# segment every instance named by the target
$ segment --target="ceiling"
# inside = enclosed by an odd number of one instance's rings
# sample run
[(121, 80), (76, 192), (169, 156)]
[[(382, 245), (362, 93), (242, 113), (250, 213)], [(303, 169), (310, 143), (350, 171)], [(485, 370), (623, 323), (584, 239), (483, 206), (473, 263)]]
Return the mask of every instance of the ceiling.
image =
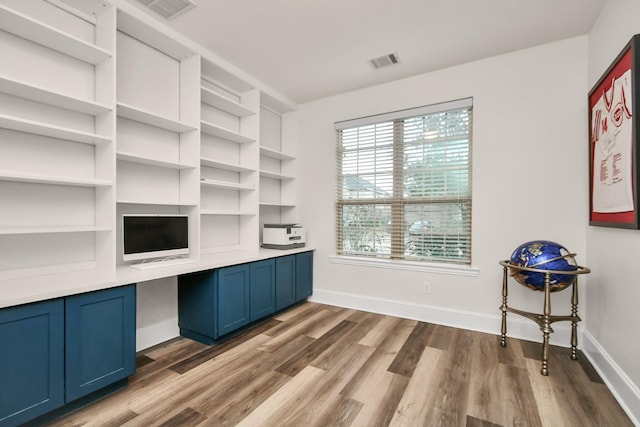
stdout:
[[(168, 21), (151, 11), (149, 13), (297, 103), (301, 103), (360, 88), (588, 33), (607, 0), (195, 0), (196, 7)], [(399, 64), (375, 70), (368, 60), (391, 53), (397, 54)]]

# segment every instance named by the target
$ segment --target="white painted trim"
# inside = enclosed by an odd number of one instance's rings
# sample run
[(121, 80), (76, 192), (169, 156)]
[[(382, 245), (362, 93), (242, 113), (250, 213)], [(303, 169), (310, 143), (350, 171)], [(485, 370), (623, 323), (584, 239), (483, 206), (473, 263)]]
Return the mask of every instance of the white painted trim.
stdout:
[(328, 257), (330, 263), (339, 264), (343, 264), (390, 269), (436, 273), (475, 277), (479, 275), (479, 268), (471, 266), (450, 264), (441, 264), (395, 260), (390, 260), (386, 259), (332, 255)]
[[(501, 313), (496, 304), (496, 314), (492, 315), (405, 302), (314, 288), (313, 294), (309, 301), (336, 306), (355, 309), (453, 327), (496, 335), (500, 335)], [(507, 336), (537, 342), (542, 342), (542, 334), (538, 326), (533, 322), (513, 314), (508, 314)], [(550, 337), (550, 344), (566, 347), (570, 347), (570, 324), (566, 321), (563, 325), (558, 323), (553, 325), (554, 332)], [(578, 328), (578, 340), (580, 345), (582, 328)]]
[(611, 392), (631, 420), (636, 426), (640, 426), (640, 390), (628, 377), (625, 373), (615, 362), (595, 338), (586, 330), (583, 335), (584, 344), (583, 347), (583, 352), (600, 375)]

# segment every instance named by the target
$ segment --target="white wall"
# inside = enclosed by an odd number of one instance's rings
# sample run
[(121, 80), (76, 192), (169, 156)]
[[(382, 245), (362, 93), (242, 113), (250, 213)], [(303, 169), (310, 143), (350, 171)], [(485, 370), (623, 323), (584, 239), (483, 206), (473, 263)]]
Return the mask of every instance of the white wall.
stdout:
[[(619, 400), (626, 402), (626, 406), (633, 409), (636, 420), (640, 420), (640, 343), (638, 332), (640, 324), (640, 311), (637, 306), (640, 301), (640, 287), (638, 281), (640, 274), (640, 263), (637, 258), (640, 251), (640, 231), (603, 228), (599, 227), (586, 227), (588, 265), (592, 270), (587, 289), (587, 313), (586, 325), (589, 348), (585, 349), (603, 365), (610, 367), (605, 373), (618, 391)], [(588, 77), (589, 89), (593, 86), (634, 34), (640, 32), (640, 3), (636, 0), (610, 0), (604, 9), (589, 35)]]
[[(314, 267), (314, 300), (356, 306), (499, 334), (499, 312), (502, 272), (499, 261), (508, 258), (518, 245), (528, 240), (543, 239), (558, 241), (577, 254), (578, 263), (585, 264), (585, 244), (587, 152), (586, 100), (587, 37), (584, 36), (413, 77), (304, 104), (299, 107), (299, 163), (298, 196), (301, 223), (308, 228), (308, 241), (317, 248)], [(479, 274), (474, 277), (364, 267), (331, 263), (327, 258), (335, 252), (335, 137), (333, 122), (473, 96), (473, 266), (479, 268)], [(510, 288), (510, 304), (520, 308), (542, 312), (542, 293), (531, 291), (513, 282)], [(527, 331), (509, 330), (540, 340), (538, 328), (533, 322), (510, 316), (510, 325), (526, 327)], [(569, 312), (569, 292), (554, 295), (553, 308), (558, 312)], [(422, 281), (429, 281), (433, 290), (428, 296), (422, 293)], [(556, 332), (566, 327), (556, 323)]]
[(136, 350), (138, 351), (179, 336), (177, 296), (177, 278), (174, 276), (167, 278), (154, 280), (138, 283), (136, 287), (137, 298), (136, 335)]

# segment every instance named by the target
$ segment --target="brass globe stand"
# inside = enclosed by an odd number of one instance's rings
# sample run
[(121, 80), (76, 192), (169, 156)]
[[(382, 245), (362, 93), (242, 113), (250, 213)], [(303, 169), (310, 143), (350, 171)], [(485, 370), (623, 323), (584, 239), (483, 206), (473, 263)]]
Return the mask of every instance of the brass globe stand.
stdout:
[[(578, 296), (577, 275), (590, 273), (590, 269), (585, 267), (577, 266), (577, 269), (568, 271), (560, 270), (547, 270), (536, 268), (525, 267), (514, 264), (507, 260), (498, 262), (503, 267), (502, 304), (500, 308), (502, 312), (501, 337), (500, 345), (506, 348), (507, 316), (507, 312), (514, 313), (532, 320), (538, 324), (543, 334), (542, 353), (542, 363), (541, 374), (545, 376), (549, 375), (548, 366), (548, 355), (549, 337), (552, 332), (551, 323), (559, 321), (571, 321), (572, 325), (571, 336), (571, 359), (577, 360), (577, 323), (581, 320), (578, 314)], [(508, 290), (507, 286), (508, 280), (508, 273), (510, 269), (514, 270), (534, 272), (544, 274), (545, 278), (544, 285), (544, 306), (542, 314), (534, 313), (508, 307), (507, 302)], [(572, 282), (571, 315), (551, 315), (551, 274), (571, 275), (575, 276)]]

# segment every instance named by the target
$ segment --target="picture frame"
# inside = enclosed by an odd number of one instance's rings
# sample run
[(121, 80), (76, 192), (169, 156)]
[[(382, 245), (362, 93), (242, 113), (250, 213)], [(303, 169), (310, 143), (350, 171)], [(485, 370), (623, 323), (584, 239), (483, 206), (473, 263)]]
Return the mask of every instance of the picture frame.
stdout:
[(589, 225), (633, 229), (640, 229), (638, 202), (640, 198), (640, 189), (638, 185), (638, 168), (640, 164), (640, 153), (638, 149), (638, 122), (636, 114), (640, 112), (640, 51), (640, 34), (636, 34), (629, 41), (588, 94), (589, 116)]

